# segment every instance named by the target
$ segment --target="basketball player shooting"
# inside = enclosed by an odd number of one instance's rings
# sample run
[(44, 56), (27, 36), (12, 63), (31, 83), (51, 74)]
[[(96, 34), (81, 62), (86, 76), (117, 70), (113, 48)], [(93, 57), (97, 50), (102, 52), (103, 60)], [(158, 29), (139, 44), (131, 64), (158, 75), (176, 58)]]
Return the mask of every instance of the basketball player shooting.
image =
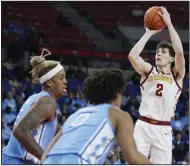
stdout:
[[(185, 73), (185, 63), (183, 49), (181, 41), (171, 21), (170, 16), (168, 12), (165, 7), (161, 7), (161, 11), (157, 13), (162, 17), (162, 18), (168, 28), (172, 44), (168, 42), (164, 41), (161, 42), (157, 45), (155, 59), (156, 63), (155, 67), (150, 64), (146, 62), (139, 56), (148, 40), (155, 34), (162, 30), (150, 30), (145, 27), (146, 31), (145, 33), (132, 49), (129, 54), (129, 59), (133, 67), (141, 76), (141, 82), (140, 86), (142, 95), (140, 109), (139, 107), (140, 117), (136, 123), (134, 132), (134, 136), (138, 150), (145, 156), (148, 157), (148, 154), (151, 153), (151, 157), (150, 159), (153, 164), (171, 164), (172, 156), (172, 129), (170, 125), (170, 121), (174, 114), (176, 107), (177, 102), (181, 93), (182, 88), (182, 84)], [(171, 66), (174, 61), (175, 65)]]

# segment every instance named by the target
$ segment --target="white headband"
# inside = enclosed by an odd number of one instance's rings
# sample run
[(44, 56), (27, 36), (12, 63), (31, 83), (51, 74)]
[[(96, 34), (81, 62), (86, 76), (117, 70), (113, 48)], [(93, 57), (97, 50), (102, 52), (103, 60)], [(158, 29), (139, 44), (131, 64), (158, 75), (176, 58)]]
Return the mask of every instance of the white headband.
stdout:
[(61, 64), (59, 64), (47, 73), (44, 75), (39, 79), (41, 84), (42, 84), (53, 77), (54, 76), (60, 71), (64, 68), (63, 67)]

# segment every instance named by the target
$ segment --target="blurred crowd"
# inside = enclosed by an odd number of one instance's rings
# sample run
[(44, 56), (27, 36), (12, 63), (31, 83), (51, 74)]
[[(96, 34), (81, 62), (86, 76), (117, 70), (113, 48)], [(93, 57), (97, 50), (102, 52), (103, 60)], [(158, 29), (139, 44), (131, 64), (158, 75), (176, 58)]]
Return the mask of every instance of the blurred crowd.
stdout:
[[(2, 117), (2, 147), (8, 143), (14, 122), (17, 115), (22, 105), (29, 96), (35, 93), (39, 93), (42, 87), (38, 84), (36, 85), (32, 84), (31, 80), (29, 77), (29, 71), (24, 71), (17, 66), (12, 66), (10, 61), (8, 66), (4, 61), (2, 71)], [(173, 164), (185, 164), (189, 163), (189, 107), (188, 103), (189, 83), (189, 76), (187, 72), (184, 81), (183, 89), (184, 89), (177, 105), (175, 115), (171, 122), (173, 130)], [(85, 101), (84, 96), (82, 92), (82, 88), (84, 79), (88, 76), (88, 72), (83, 70), (81, 65), (75, 66), (71, 65), (68, 70), (66, 70), (67, 75), (68, 89), (68, 94), (57, 101), (57, 114), (60, 125), (63, 125), (65, 121), (69, 116), (80, 108), (87, 106), (87, 102)], [(133, 119), (135, 123), (139, 116), (138, 109), (141, 101), (140, 94), (140, 88), (139, 84), (140, 80), (140, 76), (134, 73), (131, 78), (126, 81), (126, 91), (123, 97), (122, 106), (121, 106), (123, 110), (129, 112)], [(125, 163), (124, 159), (121, 157), (123, 153), (116, 148), (109, 157), (109, 161), (105, 161), (110, 164), (117, 163)]]

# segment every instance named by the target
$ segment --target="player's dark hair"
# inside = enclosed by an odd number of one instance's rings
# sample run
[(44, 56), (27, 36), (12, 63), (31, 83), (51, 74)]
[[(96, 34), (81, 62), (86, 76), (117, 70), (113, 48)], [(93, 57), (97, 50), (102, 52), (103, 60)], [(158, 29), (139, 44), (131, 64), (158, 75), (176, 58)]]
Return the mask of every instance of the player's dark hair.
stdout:
[[(162, 40), (164, 41), (162, 41), (159, 43), (158, 44), (156, 48), (157, 51), (159, 48), (168, 48), (169, 49), (169, 53), (171, 57), (175, 57), (175, 52), (173, 48), (173, 46), (170, 42), (166, 41)], [(175, 65), (173, 61), (171, 64), (171, 68)]]
[(159, 43), (158, 44), (156, 48), (157, 51), (159, 48), (168, 48), (169, 50), (169, 52), (171, 57), (175, 57), (175, 52), (171, 43), (167, 41), (162, 41)]
[(91, 104), (98, 104), (105, 103), (109, 103), (115, 99), (117, 98), (117, 93), (118, 93), (122, 94), (125, 90), (125, 81), (121, 70), (117, 69), (102, 69), (104, 70), (92, 72), (92, 75), (85, 79), (84, 84), (84, 91), (83, 89), (85, 99)]

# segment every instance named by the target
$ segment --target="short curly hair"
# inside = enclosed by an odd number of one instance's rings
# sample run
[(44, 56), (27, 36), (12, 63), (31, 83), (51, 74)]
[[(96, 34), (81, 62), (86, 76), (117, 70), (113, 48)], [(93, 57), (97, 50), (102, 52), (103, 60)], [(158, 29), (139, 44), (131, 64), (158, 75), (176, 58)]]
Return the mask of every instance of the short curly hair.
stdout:
[(104, 69), (100, 71), (94, 71), (92, 75), (85, 79), (84, 84), (84, 88), (83, 90), (85, 99), (91, 104), (96, 104), (109, 103), (117, 98), (117, 93), (123, 94), (125, 90), (125, 82), (124, 77), (121, 70), (117, 69), (112, 69), (108, 68), (110, 69)]

